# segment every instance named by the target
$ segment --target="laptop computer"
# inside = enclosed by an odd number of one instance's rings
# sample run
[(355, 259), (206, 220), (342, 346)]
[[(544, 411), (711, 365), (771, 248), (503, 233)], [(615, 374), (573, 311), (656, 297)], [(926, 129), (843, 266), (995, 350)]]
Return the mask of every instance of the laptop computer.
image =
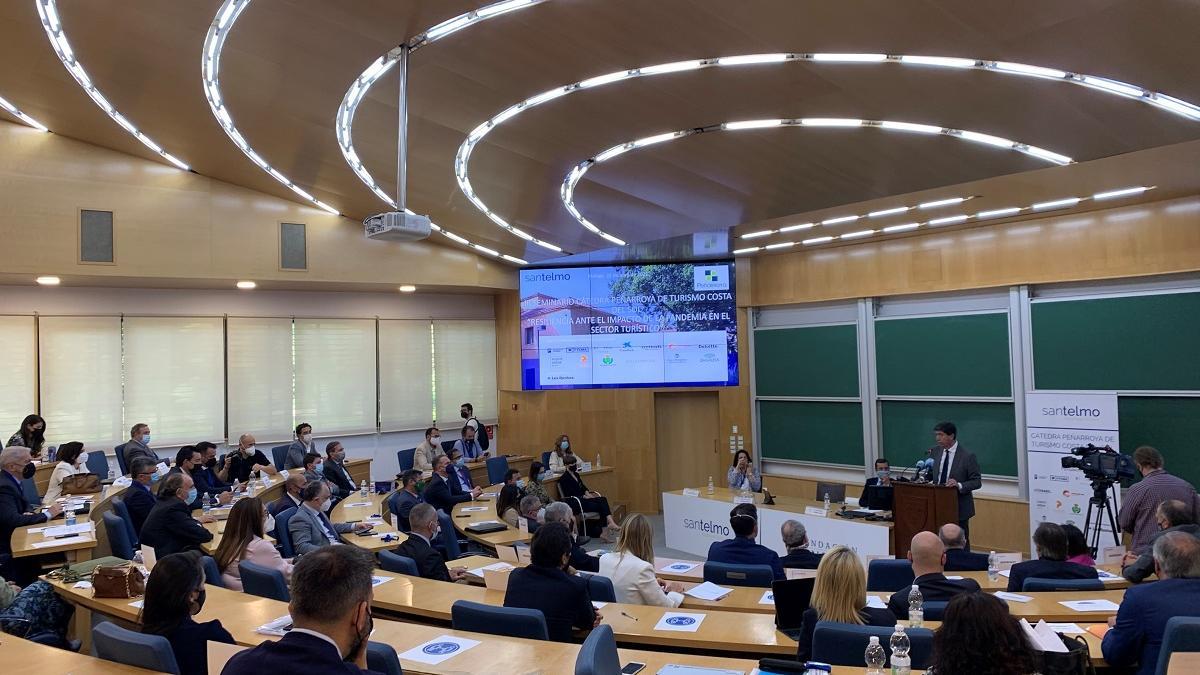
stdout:
[(772, 588), (775, 605), (775, 623), (778, 630), (794, 640), (798, 640), (801, 632), (804, 612), (808, 609), (815, 582), (815, 577), (773, 581)]
[(891, 486), (885, 486), (874, 485), (865, 487), (860, 505), (868, 509), (890, 511), (893, 507), (894, 488)]

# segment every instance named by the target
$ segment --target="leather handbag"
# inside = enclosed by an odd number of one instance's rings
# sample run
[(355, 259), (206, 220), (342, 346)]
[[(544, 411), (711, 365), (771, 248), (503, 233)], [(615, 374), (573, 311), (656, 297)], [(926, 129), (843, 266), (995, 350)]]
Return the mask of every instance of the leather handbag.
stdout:
[(76, 474), (64, 477), (61, 483), (61, 493), (65, 495), (90, 494), (100, 492), (101, 488), (100, 478), (96, 474), (88, 473)]
[(96, 567), (92, 576), (92, 584), (95, 598), (135, 598), (144, 594), (145, 586), (145, 579), (141, 571), (131, 563), (127, 563), (119, 565), (104, 565)]

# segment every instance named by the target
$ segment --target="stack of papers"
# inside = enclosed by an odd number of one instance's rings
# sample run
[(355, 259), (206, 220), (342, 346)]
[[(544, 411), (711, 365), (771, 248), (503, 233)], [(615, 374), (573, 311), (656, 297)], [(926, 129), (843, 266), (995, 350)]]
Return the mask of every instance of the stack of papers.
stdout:
[(288, 630), (292, 628), (292, 620), (290, 615), (285, 615), (260, 626), (255, 631), (256, 633), (280, 637), (284, 636)]
[(713, 601), (719, 600), (732, 592), (733, 589), (721, 587), (710, 582), (706, 581), (686, 591), (685, 594), (702, 600)]
[(1021, 619), (1020, 624), (1028, 640), (1038, 651), (1066, 653), (1068, 649), (1059, 636), (1044, 620), (1040, 620), (1036, 626), (1031, 627), (1027, 620)]
[(469, 574), (482, 578), (485, 570), (496, 571), (514, 570), (514, 566), (506, 562), (499, 562), (468, 570)]
[(72, 525), (66, 525), (50, 527), (43, 530), (43, 536), (47, 539), (72, 535), (91, 534), (93, 524), (89, 521)]

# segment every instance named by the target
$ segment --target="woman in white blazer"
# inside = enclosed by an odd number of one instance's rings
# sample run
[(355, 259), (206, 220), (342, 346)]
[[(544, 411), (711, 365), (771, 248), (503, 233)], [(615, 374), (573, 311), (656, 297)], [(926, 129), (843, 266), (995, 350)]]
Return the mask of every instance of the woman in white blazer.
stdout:
[(87, 453), (83, 451), (83, 444), (75, 441), (62, 444), (58, 450), (58, 462), (52, 472), (43, 503), (50, 503), (62, 496), (62, 482), (67, 477), (81, 473), (87, 473), (87, 469), (83, 467), (87, 460)]
[(623, 520), (615, 551), (603, 555), (600, 559), (598, 573), (612, 580), (617, 602), (672, 607), (679, 607), (683, 600), (682, 586), (677, 582), (663, 583), (656, 578), (653, 565), (653, 529), (648, 519), (643, 514), (631, 514)]

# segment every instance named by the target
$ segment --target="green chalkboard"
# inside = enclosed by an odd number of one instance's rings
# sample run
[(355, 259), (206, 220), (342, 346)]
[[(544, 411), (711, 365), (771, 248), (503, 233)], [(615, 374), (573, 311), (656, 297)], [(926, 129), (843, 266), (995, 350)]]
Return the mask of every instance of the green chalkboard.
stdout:
[(881, 432), (883, 453), (894, 467), (910, 466), (924, 456), (924, 451), (934, 446), (934, 425), (941, 421), (951, 421), (957, 426), (959, 443), (977, 456), (982, 473), (1015, 477), (1017, 473), (1016, 426), (1013, 403), (1003, 403), (900, 401), (882, 401), (881, 406)]
[(855, 402), (772, 401), (757, 401), (762, 458), (766, 458), (841, 464), (862, 467), (864, 462), (861, 403)]
[(1131, 455), (1138, 446), (1151, 445), (1162, 453), (1167, 471), (1188, 480), (1194, 485), (1200, 485), (1200, 426), (1200, 398), (1166, 397), (1118, 397), (1118, 418), (1121, 452)]
[(1031, 313), (1035, 386), (1039, 389), (1126, 390), (1157, 391), (1200, 389), (1200, 292), (1163, 294), (1071, 301), (1041, 302), (1032, 304)]
[(754, 331), (755, 390), (757, 396), (834, 397), (858, 397), (857, 328), (853, 324), (779, 329), (759, 329)]
[(884, 396), (1011, 396), (1011, 381), (1008, 314), (1000, 313), (878, 320), (874, 324), (875, 335), (878, 393)]

